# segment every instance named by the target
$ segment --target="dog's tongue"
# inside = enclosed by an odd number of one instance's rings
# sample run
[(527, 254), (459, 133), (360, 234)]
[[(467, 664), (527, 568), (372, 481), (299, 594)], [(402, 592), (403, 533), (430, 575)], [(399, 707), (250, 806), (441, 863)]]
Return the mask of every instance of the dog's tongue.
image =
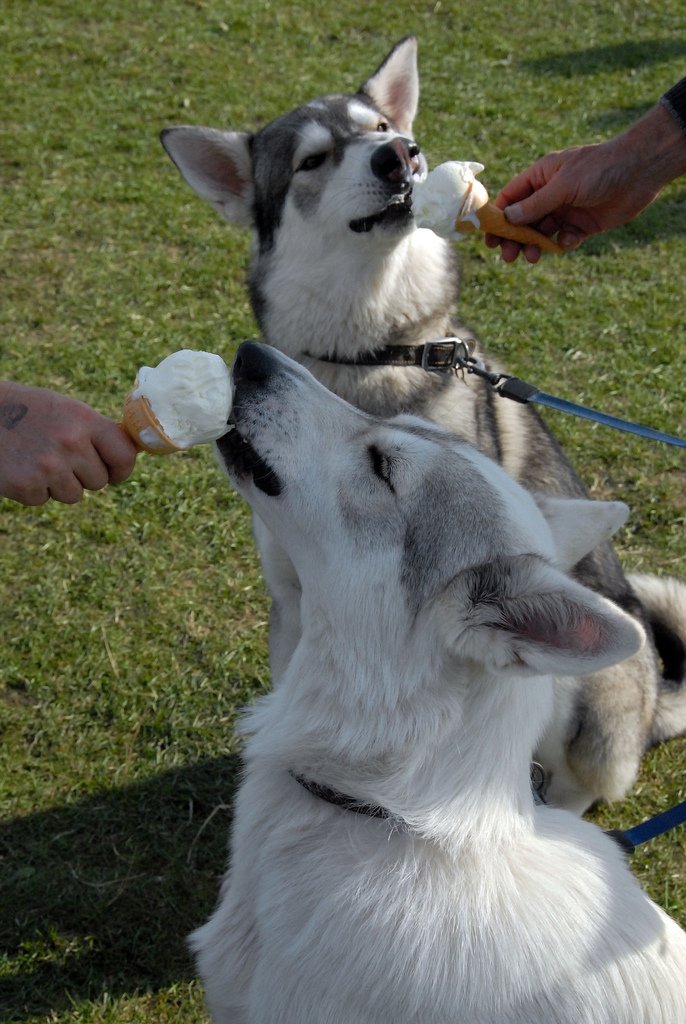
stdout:
[(212, 442), (225, 434), (232, 403), (232, 389), (230, 371), (223, 359), (216, 354), (200, 351), (180, 350), (167, 357), (155, 367), (142, 366), (139, 370), (135, 386), (125, 400), (123, 425), (139, 448), (158, 454), (189, 448), (196, 444)]

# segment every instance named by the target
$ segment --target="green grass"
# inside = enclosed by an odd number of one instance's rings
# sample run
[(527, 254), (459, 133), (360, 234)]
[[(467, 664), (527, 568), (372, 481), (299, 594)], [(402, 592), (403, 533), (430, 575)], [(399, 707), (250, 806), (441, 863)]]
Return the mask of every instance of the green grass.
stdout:
[[(457, 2), (322, 4), (260, 0), (112, 0), (7, 0), (0, 25), (4, 133), (0, 171), (0, 376), (60, 389), (116, 416), (137, 368), (181, 347), (207, 348), (230, 357), (239, 341), (256, 333), (244, 287), (249, 239), (221, 222), (186, 189), (156, 140), (162, 126), (183, 122), (251, 127), (320, 92), (357, 88), (400, 35), (418, 34), (423, 97), (416, 130), (431, 163), (451, 157), (481, 159), (492, 193), (535, 156), (555, 147), (602, 138), (628, 124), (685, 72), (686, 18), (681, 0), (574, 0), (565, 6), (488, 0), (475, 7)], [(14, 1024), (203, 1021), (202, 996), (183, 942), (213, 905), (224, 858), (239, 746), (232, 730), (237, 709), (269, 684), (265, 644), (267, 606), (244, 506), (219, 475), (208, 449), (165, 460), (141, 457), (132, 480), (71, 507), (24, 508), (0, 501), (0, 759), (0, 1019)], [(674, 182), (640, 220), (562, 259), (506, 267), (476, 239), (463, 242), (463, 316), (510, 367), (548, 390), (681, 434), (685, 432), (682, 357), (686, 335), (686, 184)], [(551, 421), (595, 495), (627, 499), (634, 515), (617, 542), (627, 567), (684, 576), (685, 465), (680, 453), (553, 415)], [(686, 795), (686, 743), (675, 742), (651, 753), (630, 799), (595, 814), (605, 827), (626, 827)], [(650, 894), (686, 925), (685, 830), (651, 844), (633, 863)]]

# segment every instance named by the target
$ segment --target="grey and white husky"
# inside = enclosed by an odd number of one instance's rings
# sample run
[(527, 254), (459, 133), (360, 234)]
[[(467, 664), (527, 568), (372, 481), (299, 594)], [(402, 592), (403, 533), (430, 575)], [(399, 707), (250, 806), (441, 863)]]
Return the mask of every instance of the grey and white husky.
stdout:
[[(300, 106), (253, 133), (184, 126), (163, 131), (163, 144), (188, 184), (226, 219), (252, 229), (254, 242), (249, 281), (253, 308), (266, 341), (305, 365), (326, 386), (356, 406), (381, 417), (409, 411), (432, 420), (476, 445), (531, 491), (552, 495), (585, 498), (584, 486), (548, 429), (533, 409), (500, 399), (479, 379), (426, 369), (449, 355), (452, 345), (426, 346), (437, 339), (460, 337), (489, 368), (498, 369), (465, 325), (452, 319), (459, 284), (453, 245), (415, 224), (412, 211), (412, 184), (427, 166), (412, 130), (419, 97), (416, 39), (402, 39), (354, 95), (327, 95)], [(610, 598), (642, 624), (651, 639), (641, 652), (620, 665), (583, 677), (557, 681), (555, 719), (537, 753), (547, 773), (548, 800), (580, 812), (597, 799), (617, 799), (632, 785), (646, 747), (686, 731), (686, 586), (673, 580), (625, 576), (608, 541), (577, 561), (575, 577)], [(300, 583), (293, 565), (257, 516), (255, 533), (272, 602), (270, 652), (274, 680), (278, 682), (300, 637)]]

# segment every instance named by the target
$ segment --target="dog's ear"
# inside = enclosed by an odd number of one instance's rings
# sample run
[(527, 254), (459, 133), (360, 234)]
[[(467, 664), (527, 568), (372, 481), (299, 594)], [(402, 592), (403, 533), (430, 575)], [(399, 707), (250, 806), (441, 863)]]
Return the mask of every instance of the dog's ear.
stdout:
[(622, 502), (610, 502), (581, 499), (567, 499), (536, 495), (535, 499), (549, 525), (557, 550), (559, 564), (564, 568), (572, 568), (582, 558), (604, 541), (610, 538), (625, 522), (629, 514), (629, 507)]
[(193, 190), (217, 210), (224, 218), (241, 226), (251, 226), (253, 190), (252, 167), (248, 133), (231, 132), (202, 127), (180, 126), (163, 130), (161, 134), (162, 144), (184, 178)]
[(644, 642), (644, 634), (635, 621), (610, 602), (572, 580), (536, 555), (521, 555), (479, 565), (463, 571), (451, 583), (446, 593), (447, 603), (443, 607), (452, 617), (452, 645), (455, 653), (493, 669), (515, 671), (525, 674), (585, 674), (622, 661), (638, 651)]
[(417, 65), (417, 39), (413, 36), (408, 36), (398, 42), (375, 72), (360, 88), (359, 92), (371, 99), (380, 111), (386, 114), (394, 123), (402, 134), (411, 135), (413, 122), (417, 112), (419, 96), (419, 79)]

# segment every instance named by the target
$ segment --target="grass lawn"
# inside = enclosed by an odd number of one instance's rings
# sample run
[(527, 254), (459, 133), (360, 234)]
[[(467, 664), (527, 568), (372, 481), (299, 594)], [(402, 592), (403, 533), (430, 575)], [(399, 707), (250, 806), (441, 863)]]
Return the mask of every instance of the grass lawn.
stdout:
[[(4, 129), (0, 157), (0, 376), (62, 390), (116, 417), (137, 369), (183, 347), (210, 349), (230, 358), (238, 342), (256, 334), (244, 287), (249, 238), (219, 221), (184, 185), (157, 141), (160, 128), (180, 122), (251, 128), (320, 92), (356, 89), (404, 33), (418, 34), (423, 91), (416, 131), (431, 164), (450, 157), (483, 161), (485, 183), (492, 193), (534, 157), (552, 148), (607, 137), (644, 111), (686, 68), (686, 12), (682, 0), (572, 0), (566, 5), (485, 0), (477, 8), (450, 0), (355, 4), (345, 0), (313, 6), (294, 0), (111, 0), (6, 0), (0, 25)], [(164, 460), (142, 455), (132, 480), (73, 506), (23, 507), (0, 500), (0, 1020), (12, 1024), (205, 1021), (201, 994), (183, 937), (209, 913), (222, 871), (239, 748), (232, 729), (238, 708), (267, 687), (266, 603), (245, 507), (220, 476), (208, 448)], [(686, 339), (686, 179), (673, 183), (639, 220), (563, 258), (507, 267), (476, 238), (463, 243), (463, 315), (510, 368), (545, 389), (681, 435), (686, 431), (682, 356)], [(625, 499), (634, 511), (617, 542), (627, 568), (684, 576), (685, 471), (680, 452), (551, 414), (549, 419), (595, 495)], [(639, 783), (625, 802), (594, 813), (604, 827), (627, 827), (686, 796), (686, 742), (676, 741), (647, 755)], [(633, 868), (651, 895), (686, 925), (686, 829), (637, 854)]]

